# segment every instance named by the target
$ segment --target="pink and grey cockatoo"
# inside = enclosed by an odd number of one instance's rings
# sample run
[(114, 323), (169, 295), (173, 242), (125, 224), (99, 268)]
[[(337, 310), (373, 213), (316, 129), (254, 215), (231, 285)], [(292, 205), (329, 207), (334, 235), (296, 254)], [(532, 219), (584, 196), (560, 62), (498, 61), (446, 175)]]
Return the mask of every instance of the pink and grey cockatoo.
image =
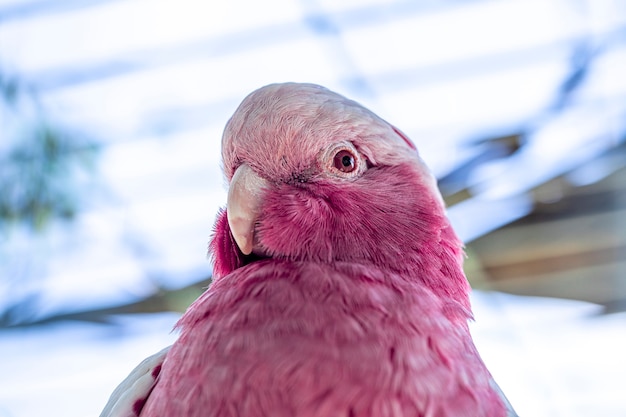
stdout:
[(214, 281), (208, 290), (193, 303), (177, 324), (181, 336), (171, 347), (143, 362), (116, 390), (101, 416), (375, 417), (515, 416), (478, 354), (467, 327), (471, 315), (468, 283), (462, 269), (463, 248), (448, 220), (436, 183), (408, 136), (357, 103), (317, 85), (288, 83), (265, 86), (246, 97), (225, 127), (222, 144), (223, 167), (229, 183), (227, 209), (219, 214), (209, 249), (214, 261)]

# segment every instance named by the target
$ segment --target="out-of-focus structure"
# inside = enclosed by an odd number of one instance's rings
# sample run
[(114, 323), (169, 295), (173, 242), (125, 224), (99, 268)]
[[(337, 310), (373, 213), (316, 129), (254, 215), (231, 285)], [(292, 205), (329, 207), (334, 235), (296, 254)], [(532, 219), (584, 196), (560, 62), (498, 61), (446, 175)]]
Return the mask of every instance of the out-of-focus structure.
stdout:
[[(264, 83), (289, 80), (318, 82), (365, 103), (410, 134), (435, 172), (449, 204), (451, 217), (470, 248), (474, 285), (518, 293), (585, 299), (618, 309), (626, 295), (622, 282), (624, 245), (623, 189), (626, 115), (626, 13), (622, 3), (607, 1), (448, 1), (435, 4), (392, 2), (275, 1), (271, 4), (240, 1), (217, 6), (191, 1), (5, 1), (0, 2), (0, 72), (3, 88), (0, 185), (2, 189), (2, 279), (0, 289), (5, 325), (41, 319), (52, 315), (135, 302), (162, 289), (175, 289), (207, 278), (211, 274), (203, 254), (214, 214), (224, 200), (219, 164), (219, 138), (224, 123), (243, 96)], [(55, 222), (57, 217), (74, 218), (70, 223)], [(25, 202), (27, 194), (41, 197)], [(84, 168), (86, 150), (91, 162)]]

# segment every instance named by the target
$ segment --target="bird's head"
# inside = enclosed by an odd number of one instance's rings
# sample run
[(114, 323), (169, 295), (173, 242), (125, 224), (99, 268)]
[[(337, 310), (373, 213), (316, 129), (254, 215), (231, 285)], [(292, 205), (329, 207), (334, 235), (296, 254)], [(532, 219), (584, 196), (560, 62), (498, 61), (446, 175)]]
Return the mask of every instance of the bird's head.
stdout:
[[(242, 266), (263, 258), (331, 263), (342, 262), (366, 264), (404, 274), (418, 276), (433, 268), (444, 274), (450, 268), (458, 276), (462, 257), (461, 244), (450, 227), (435, 179), (421, 159), (413, 143), (400, 131), (357, 103), (317, 85), (287, 83), (270, 85), (255, 91), (244, 99), (226, 126), (222, 142), (223, 167), (229, 183), (227, 209), (219, 215), (210, 249), (215, 262), (214, 275), (219, 278)], [(463, 288), (467, 285), (461, 270), (460, 282), (454, 284)], [(431, 283), (436, 286), (447, 286), (452, 283)]]

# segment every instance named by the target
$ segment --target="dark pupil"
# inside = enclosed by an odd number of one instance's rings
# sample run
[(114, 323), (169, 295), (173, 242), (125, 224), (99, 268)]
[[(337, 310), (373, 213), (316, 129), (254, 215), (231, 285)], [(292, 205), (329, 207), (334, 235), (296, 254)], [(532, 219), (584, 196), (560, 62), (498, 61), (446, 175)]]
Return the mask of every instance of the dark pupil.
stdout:
[(349, 151), (343, 150), (337, 153), (334, 158), (334, 164), (335, 168), (343, 172), (348, 173), (354, 171), (355, 167), (355, 161), (354, 156)]

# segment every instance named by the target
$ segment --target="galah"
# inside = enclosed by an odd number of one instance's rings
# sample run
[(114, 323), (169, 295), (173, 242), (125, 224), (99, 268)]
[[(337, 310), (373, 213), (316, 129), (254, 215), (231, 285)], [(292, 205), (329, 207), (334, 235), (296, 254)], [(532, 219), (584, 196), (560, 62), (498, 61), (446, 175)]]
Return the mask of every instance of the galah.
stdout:
[(179, 339), (169, 348), (143, 362), (114, 393), (101, 416), (364, 417), (498, 417), (515, 415), (479, 356), (467, 327), (471, 316), (468, 284), (462, 268), (463, 246), (448, 221), (436, 181), (406, 135), (359, 104), (318, 85), (287, 83), (264, 86), (246, 97), (226, 125), (222, 140), (223, 169), (229, 184), (227, 206), (218, 216), (209, 249), (214, 262), (214, 279), (209, 289), (189, 307), (178, 323)]

